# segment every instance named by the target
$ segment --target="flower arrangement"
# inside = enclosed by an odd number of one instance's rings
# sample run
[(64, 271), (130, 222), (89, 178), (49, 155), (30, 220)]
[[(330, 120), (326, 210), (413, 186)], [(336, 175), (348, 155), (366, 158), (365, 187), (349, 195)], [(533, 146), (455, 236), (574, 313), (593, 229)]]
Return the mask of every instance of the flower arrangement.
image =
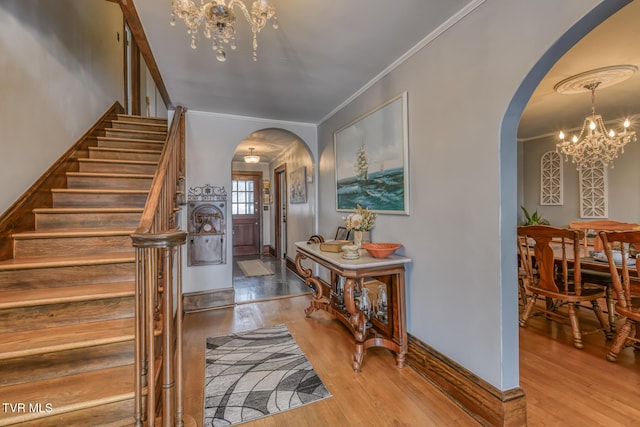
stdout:
[(356, 208), (355, 212), (351, 213), (345, 217), (343, 217), (347, 229), (357, 231), (368, 231), (372, 229), (377, 215), (371, 211), (367, 208), (363, 208), (358, 204)]

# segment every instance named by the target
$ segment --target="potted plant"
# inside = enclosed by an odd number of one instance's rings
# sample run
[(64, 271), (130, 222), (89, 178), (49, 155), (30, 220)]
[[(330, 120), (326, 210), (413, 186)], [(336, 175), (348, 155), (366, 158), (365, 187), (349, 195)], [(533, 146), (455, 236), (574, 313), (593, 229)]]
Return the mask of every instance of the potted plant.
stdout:
[(536, 210), (531, 215), (524, 206), (520, 206), (523, 212), (525, 217), (525, 222), (523, 225), (527, 226), (530, 225), (550, 225), (549, 221), (541, 216)]

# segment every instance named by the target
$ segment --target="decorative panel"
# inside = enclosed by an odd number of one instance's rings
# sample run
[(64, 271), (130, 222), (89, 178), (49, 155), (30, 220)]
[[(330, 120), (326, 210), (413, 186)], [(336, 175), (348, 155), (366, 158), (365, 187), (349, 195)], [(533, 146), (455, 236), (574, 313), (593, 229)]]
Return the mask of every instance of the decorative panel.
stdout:
[(601, 162), (596, 165), (589, 167), (582, 167), (579, 169), (580, 191), (580, 214), (581, 218), (608, 218), (608, 176), (606, 166)]
[(540, 205), (563, 205), (563, 167), (562, 156), (553, 150), (548, 152), (544, 153), (541, 159), (541, 184)]
[(189, 189), (188, 200), (188, 230), (189, 234), (188, 251), (188, 266), (210, 264), (226, 264), (226, 241), (225, 237), (226, 229), (225, 219), (227, 194), (224, 188), (207, 185), (200, 187), (193, 187)]

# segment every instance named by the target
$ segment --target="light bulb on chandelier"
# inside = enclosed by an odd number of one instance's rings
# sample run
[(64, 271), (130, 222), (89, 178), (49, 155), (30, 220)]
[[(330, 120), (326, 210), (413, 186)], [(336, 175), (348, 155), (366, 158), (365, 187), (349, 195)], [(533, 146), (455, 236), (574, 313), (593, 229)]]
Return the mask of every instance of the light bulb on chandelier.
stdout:
[[(607, 130), (601, 115), (595, 113), (595, 90), (602, 85), (602, 81), (595, 78), (608, 79), (607, 85), (611, 85), (627, 78), (638, 69), (634, 66), (615, 66), (595, 70), (577, 75), (558, 83), (554, 88), (561, 93), (575, 93), (579, 91), (591, 91), (591, 115), (586, 118), (579, 134), (575, 134), (567, 141), (565, 132), (561, 131), (559, 135), (561, 142), (556, 145), (556, 150), (563, 155), (567, 161), (570, 156), (579, 169), (592, 167), (601, 163), (605, 166), (612, 164), (613, 160), (617, 158), (619, 154), (624, 153), (624, 147), (627, 143), (636, 141), (636, 132), (628, 130), (631, 124), (628, 118), (624, 122), (622, 132), (617, 134), (613, 129)], [(586, 83), (585, 79), (592, 79)]]
[(257, 61), (257, 35), (265, 26), (269, 20), (273, 19), (272, 27), (277, 30), (278, 24), (275, 7), (269, 0), (257, 0), (252, 3), (250, 12), (240, 0), (230, 0), (228, 4), (223, 0), (213, 0), (207, 2), (200, 0), (200, 6), (197, 6), (194, 0), (172, 0), (172, 9), (170, 25), (175, 27), (175, 16), (181, 18), (187, 27), (188, 33), (191, 37), (191, 48), (196, 49), (196, 38), (200, 25), (204, 25), (203, 35), (208, 39), (212, 39), (212, 48), (216, 53), (216, 59), (221, 62), (226, 61), (225, 45), (229, 45), (232, 50), (236, 49), (235, 37), (236, 33), (236, 18), (232, 8), (238, 7), (250, 25), (253, 36), (253, 60)]

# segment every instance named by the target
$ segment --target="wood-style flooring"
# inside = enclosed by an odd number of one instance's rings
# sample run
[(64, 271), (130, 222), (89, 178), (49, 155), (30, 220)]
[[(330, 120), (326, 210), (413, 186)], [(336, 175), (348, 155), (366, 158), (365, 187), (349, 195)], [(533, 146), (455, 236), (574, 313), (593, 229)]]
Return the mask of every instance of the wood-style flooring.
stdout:
[[(333, 397), (306, 406), (249, 423), (243, 425), (265, 427), (342, 426), (479, 426), (473, 418), (408, 366), (403, 369), (395, 369), (393, 353), (383, 349), (370, 349), (365, 357), (362, 372), (354, 374), (350, 364), (353, 339), (341, 323), (325, 312), (315, 312), (307, 319), (303, 311), (308, 305), (309, 295), (238, 305), (234, 307), (186, 314), (184, 323), (185, 365), (185, 413), (194, 417), (200, 426), (202, 422), (204, 353), (205, 338), (282, 323), (286, 325), (331, 393)], [(640, 353), (628, 348), (622, 352), (617, 364), (606, 362), (605, 355), (609, 344), (602, 334), (585, 336), (585, 349), (579, 350), (573, 347), (570, 328), (535, 316), (520, 332), (520, 366), (521, 386), (527, 395), (528, 426), (640, 426)], [(580, 318), (587, 323), (596, 321), (591, 311), (584, 311)]]

